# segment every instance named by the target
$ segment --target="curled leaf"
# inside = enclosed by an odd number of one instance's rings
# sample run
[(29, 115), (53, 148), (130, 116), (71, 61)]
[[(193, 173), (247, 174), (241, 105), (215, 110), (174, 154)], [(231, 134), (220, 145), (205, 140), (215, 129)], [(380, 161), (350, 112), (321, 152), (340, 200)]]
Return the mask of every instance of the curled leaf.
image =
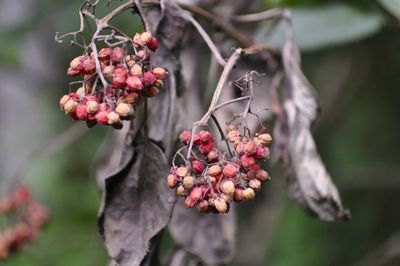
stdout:
[(289, 85), (283, 100), (283, 106), (285, 114), (285, 121), (279, 121), (278, 125), (282, 129), (287, 129), (287, 131), (281, 133), (288, 136), (285, 149), (288, 155), (289, 177), (289, 195), (299, 206), (323, 220), (331, 221), (336, 220), (345, 220), (349, 218), (350, 212), (342, 206), (338, 191), (324, 165), (316, 148), (315, 142), (310, 131), (310, 127), (317, 114), (318, 107), (316, 94), (312, 86), (305, 77), (300, 69), (298, 51), (290, 39), (286, 43), (283, 50), (283, 58), (286, 77)]

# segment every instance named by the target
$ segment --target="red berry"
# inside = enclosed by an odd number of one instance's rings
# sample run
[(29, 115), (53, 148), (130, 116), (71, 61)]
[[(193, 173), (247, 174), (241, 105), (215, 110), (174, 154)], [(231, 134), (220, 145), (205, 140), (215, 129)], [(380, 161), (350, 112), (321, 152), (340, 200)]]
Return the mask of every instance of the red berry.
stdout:
[(152, 72), (148, 71), (143, 74), (143, 83), (145, 86), (149, 86), (154, 84), (155, 83), (157, 79), (155, 75)]
[(158, 42), (156, 38), (154, 36), (146, 45), (150, 50), (155, 51), (158, 47)]
[(96, 118), (97, 123), (105, 125), (109, 124), (108, 123), (108, 116), (109, 112), (105, 111), (101, 111), (95, 115), (95, 120)]
[(88, 114), (87, 111), (87, 106), (83, 104), (78, 104), (76, 108), (76, 113), (77, 117), (81, 120), (85, 120), (86, 119)]
[(192, 189), (190, 193), (190, 197), (196, 202), (202, 198), (202, 189), (198, 187), (196, 187)]
[(255, 163), (255, 161), (254, 157), (249, 156), (245, 155), (242, 155), (241, 158), (241, 163), (243, 167), (248, 168), (252, 167)]

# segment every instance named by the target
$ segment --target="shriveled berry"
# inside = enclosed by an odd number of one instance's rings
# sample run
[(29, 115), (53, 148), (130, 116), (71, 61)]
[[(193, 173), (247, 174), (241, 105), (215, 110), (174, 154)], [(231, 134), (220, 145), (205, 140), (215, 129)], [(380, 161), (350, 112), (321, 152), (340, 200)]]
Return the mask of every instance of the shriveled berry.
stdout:
[(146, 44), (153, 38), (152, 34), (149, 32), (143, 32), (140, 36), (140, 42), (145, 45)]
[(168, 73), (165, 69), (160, 67), (155, 67), (157, 68), (153, 68), (152, 73), (158, 78), (156, 79), (160, 79), (162, 80), (166, 78), (168, 74)]
[(88, 114), (87, 113), (86, 108), (87, 110), (86, 105), (82, 104), (78, 104), (76, 108), (76, 114), (78, 118), (82, 120), (86, 119)]
[(255, 195), (255, 193), (253, 189), (251, 188), (247, 188), (243, 190), (243, 199), (247, 200), (251, 200), (254, 199)]
[(269, 180), (270, 178), (270, 177), (267, 171), (263, 170), (259, 170), (256, 174), (256, 178), (261, 181)]
[(204, 166), (202, 162), (198, 160), (194, 160), (192, 163), (192, 167), (195, 174), (201, 174), (203, 172), (204, 168)]
[(188, 208), (192, 208), (194, 207), (196, 202), (189, 196), (188, 195), (185, 199), (184, 203)]
[(215, 177), (221, 174), (222, 170), (221, 166), (217, 165), (214, 165), (210, 167), (207, 172), (208, 174), (209, 175)]
[(129, 76), (126, 81), (127, 86), (132, 89), (135, 90), (139, 91), (142, 90), (143, 86), (142, 82), (138, 77), (134, 76)]
[(239, 202), (243, 200), (243, 189), (237, 188), (237, 190), (236, 188), (233, 196), (233, 200)]
[(228, 211), (228, 207), (227, 203), (224, 199), (220, 198), (216, 198), (214, 201), (214, 205), (215, 207), (218, 211), (218, 212), (222, 213), (226, 213)]
[(66, 102), (70, 99), (69, 95), (64, 95), (60, 100), (60, 108), (63, 109), (65, 104), (66, 104)]
[(121, 124), (122, 122), (119, 115), (116, 112), (112, 111), (108, 113), (108, 124), (113, 125), (117, 124)]
[(202, 189), (199, 187), (194, 187), (190, 192), (190, 196), (193, 200), (197, 202), (199, 200), (202, 198)]
[(252, 189), (257, 190), (259, 190), (261, 188), (261, 184), (260, 180), (256, 179), (253, 179), (249, 181), (249, 185)]
[(207, 161), (211, 162), (218, 159), (219, 156), (217, 151), (213, 150), (211, 151), (207, 154)]
[(77, 106), (77, 102), (71, 99), (70, 99), (65, 103), (64, 108), (64, 110), (66, 114), (71, 114), (75, 112)]
[(135, 64), (131, 67), (130, 72), (130, 73), (132, 76), (141, 77), (142, 77), (143, 73), (142, 68), (139, 64)]
[(169, 174), (167, 178), (167, 182), (169, 187), (171, 188), (175, 188), (177, 184), (179, 179), (178, 178), (176, 175), (170, 174)]
[(249, 156), (245, 155), (244, 155), (242, 156), (241, 157), (241, 163), (243, 167), (248, 168), (252, 167), (255, 163), (255, 161), (254, 157)]
[(118, 63), (122, 61), (124, 57), (124, 51), (123, 49), (119, 47), (116, 47), (113, 49), (112, 50), (110, 58), (113, 63)]
[(208, 201), (204, 200), (200, 201), (197, 205), (197, 210), (200, 212), (206, 212), (208, 209), (209, 205)]
[(96, 118), (97, 123), (105, 125), (109, 124), (108, 123), (108, 116), (109, 112), (105, 111), (102, 111), (98, 112), (95, 116), (95, 120)]
[(192, 133), (189, 131), (186, 130), (182, 132), (179, 136), (180, 141), (185, 144), (188, 144), (191, 138)]
[(112, 50), (111, 49), (111, 48), (106, 47), (108, 48), (103, 48), (99, 51), (98, 56), (99, 59), (102, 60), (109, 60), (111, 55)]
[(222, 192), (224, 192), (227, 196), (232, 197), (235, 191), (235, 186), (233, 182), (231, 181), (226, 181), (222, 183), (221, 188)]
[(124, 119), (128, 119), (134, 114), (134, 110), (131, 104), (123, 103), (119, 103), (114, 111), (118, 114)]
[(99, 107), (98, 103), (97, 102), (93, 100), (89, 100), (86, 104), (86, 110), (88, 114), (94, 114), (98, 111)]
[(223, 170), (223, 174), (227, 177), (232, 178), (236, 177), (238, 173), (238, 170), (236, 166), (232, 164), (228, 163), (228, 164), (224, 166)]
[(155, 83), (157, 79), (155, 75), (152, 72), (148, 71), (143, 74), (143, 83), (145, 86), (149, 86), (154, 84)]
[(181, 177), (183, 177), (187, 175), (189, 170), (190, 169), (186, 166), (180, 166), (182, 167), (178, 167), (176, 171), (176, 174)]
[(185, 194), (185, 187), (184, 189), (183, 185), (179, 185), (177, 189), (177, 195), (180, 196), (184, 196)]
[(208, 131), (201, 130), (199, 133), (199, 135), (201, 142), (208, 142), (213, 140), (212, 134)]
[(190, 189), (194, 186), (195, 180), (193, 176), (188, 175), (183, 178), (182, 183), (185, 188)]
[(265, 134), (260, 134), (258, 137), (262, 142), (264, 145), (267, 145), (271, 143), (272, 139), (271, 135), (267, 133), (263, 133)]
[(213, 150), (214, 149), (214, 145), (213, 141), (209, 140), (208, 142), (202, 142), (199, 147), (200, 152), (203, 154), (207, 154)]

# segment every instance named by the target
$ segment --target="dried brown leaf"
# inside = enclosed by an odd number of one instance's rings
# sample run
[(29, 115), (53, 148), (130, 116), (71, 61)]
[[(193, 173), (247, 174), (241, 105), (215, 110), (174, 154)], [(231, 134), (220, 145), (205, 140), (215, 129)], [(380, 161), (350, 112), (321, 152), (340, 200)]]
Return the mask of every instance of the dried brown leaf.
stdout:
[(202, 214), (193, 209), (189, 209), (184, 205), (182, 201), (176, 203), (169, 229), (174, 240), (186, 250), (197, 257), (207, 265), (218, 265), (230, 263), (235, 252), (235, 222), (233, 209), (227, 214)]
[(288, 90), (284, 96), (283, 105), (286, 121), (279, 121), (278, 125), (282, 129), (287, 128), (288, 132), (282, 132), (282, 134), (287, 136), (286, 150), (289, 156), (289, 196), (302, 208), (324, 220), (330, 221), (337, 220), (345, 220), (349, 218), (350, 213), (342, 205), (338, 191), (324, 165), (316, 148), (315, 142), (310, 131), (310, 126), (316, 117), (318, 110), (317, 96), (312, 86), (305, 77), (300, 68), (299, 52), (291, 41), (287, 41), (283, 49), (283, 58), (286, 76), (288, 83)]
[(131, 161), (115, 175), (108, 177), (105, 181), (105, 189), (103, 199), (103, 205), (100, 212), (99, 223), (100, 230), (104, 238), (107, 251), (114, 262), (121, 266), (126, 265), (139, 265), (145, 257), (148, 251), (151, 239), (155, 236), (166, 226), (169, 221), (172, 205), (169, 200), (172, 195), (163, 177), (166, 175), (168, 170), (167, 161), (161, 149), (155, 143), (149, 142), (135, 148), (133, 157)]

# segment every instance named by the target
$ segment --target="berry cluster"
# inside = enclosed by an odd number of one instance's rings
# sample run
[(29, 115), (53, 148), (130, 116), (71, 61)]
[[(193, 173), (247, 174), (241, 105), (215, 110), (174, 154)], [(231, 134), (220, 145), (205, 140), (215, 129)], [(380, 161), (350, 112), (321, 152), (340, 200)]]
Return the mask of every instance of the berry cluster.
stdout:
[[(272, 140), (270, 134), (264, 133), (252, 138), (243, 136), (236, 126), (230, 125), (226, 128), (227, 134), (228, 145), (233, 148), (229, 155), (224, 153), (216, 148), (213, 135), (208, 131), (203, 130), (194, 134), (193, 141), (193, 151), (188, 162), (178, 167), (177, 166), (171, 167), (167, 180), (169, 187), (173, 188), (177, 187), (177, 195), (185, 197), (185, 205), (190, 208), (196, 207), (199, 212), (228, 213), (232, 201), (252, 200), (255, 196), (255, 192), (261, 188), (261, 182), (270, 179), (269, 174), (260, 167), (260, 162), (269, 158), (269, 150), (267, 146)], [(190, 131), (183, 131), (179, 137), (182, 143), (189, 147), (191, 142), (192, 134)]]
[(44, 225), (45, 225), (49, 218), (49, 213), (46, 208), (32, 199), (30, 191), (25, 186), (20, 186), (9, 196), (7, 197), (0, 198), (0, 214), (7, 216), (4, 218), (14, 217), (18, 217), (18, 220), (11, 224), (2, 232), (0, 232), (0, 260), (4, 260), (9, 256), (10, 252), (20, 249), (27, 243), (35, 239)]
[[(142, 102), (145, 97), (152, 97), (158, 94), (163, 85), (163, 81), (168, 74), (164, 68), (151, 66), (150, 61), (151, 53), (157, 49), (158, 45), (157, 39), (149, 32), (145, 32), (141, 34), (137, 33), (132, 40), (131, 53), (127, 47), (103, 48), (97, 53), (85, 54), (72, 60), (68, 69), (67, 74), (71, 76), (83, 75), (83, 86), (76, 91), (63, 96), (60, 100), (60, 108), (63, 110), (75, 120), (84, 120), (90, 128), (96, 124), (109, 125), (118, 129), (122, 128), (122, 120), (131, 120), (134, 116), (134, 106)], [(96, 58), (97, 56), (99, 67), (101, 72), (100, 74), (96, 66)], [(108, 85), (104, 86), (104, 80)]]

